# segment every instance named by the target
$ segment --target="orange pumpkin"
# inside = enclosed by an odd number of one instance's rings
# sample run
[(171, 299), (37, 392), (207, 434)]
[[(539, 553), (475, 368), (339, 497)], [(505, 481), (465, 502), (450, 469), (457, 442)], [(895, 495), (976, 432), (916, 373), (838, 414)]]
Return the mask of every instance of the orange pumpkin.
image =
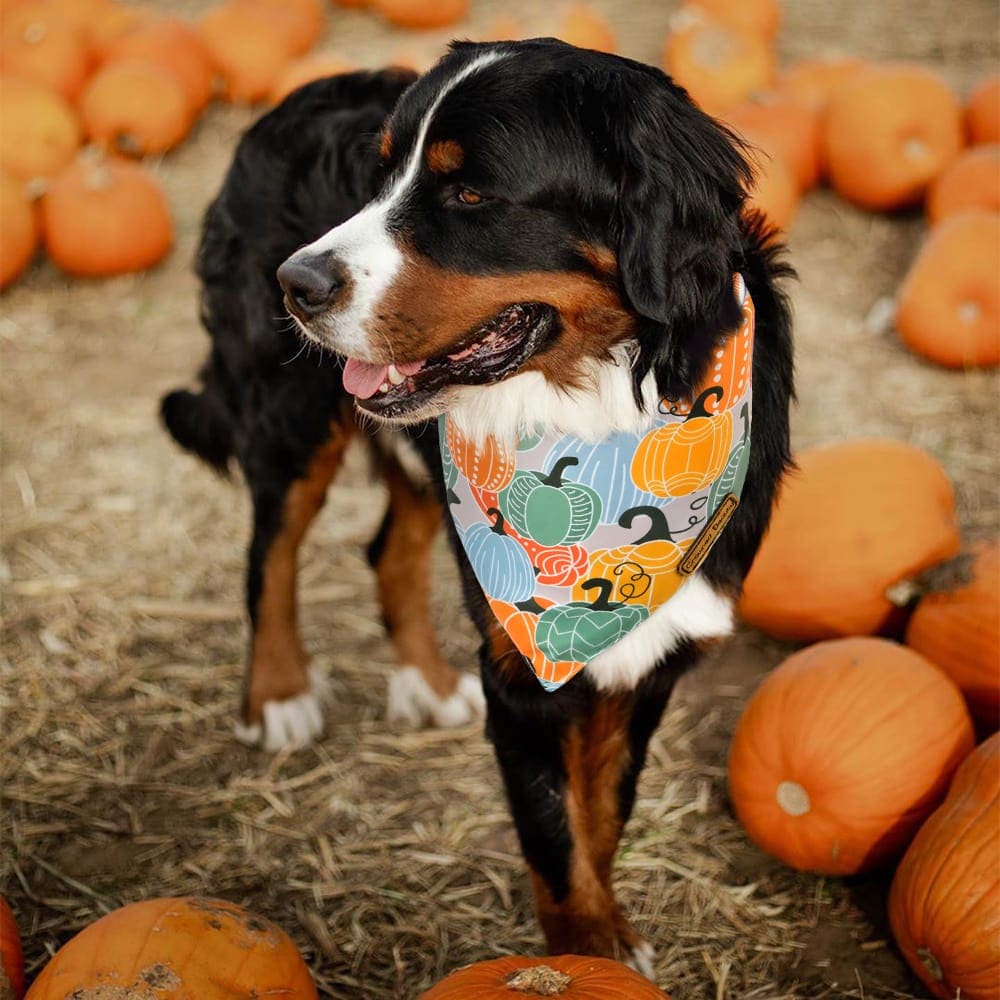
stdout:
[(972, 724), (960, 692), (948, 677), (913, 651), (883, 639), (849, 638), (820, 643), (793, 654), (765, 679), (750, 700), (735, 730), (729, 760), (729, 786), (734, 809), (752, 840), (791, 867), (834, 875), (852, 874), (876, 867), (902, 852), (922, 822), (944, 797), (952, 774), (974, 745)]
[(830, 56), (800, 61), (791, 65), (779, 78), (778, 87), (780, 91), (805, 104), (819, 114), (825, 111), (832, 97), (843, 84), (851, 80), (864, 65), (860, 59), (843, 56)]
[(24, 994), (25, 981), (23, 953), (19, 934), (14, 916), (6, 900), (0, 895), (0, 997), (9, 997), (13, 1000), (21, 1000)]
[(284, 1000), (314, 1000), (317, 996), (308, 968), (289, 937), (277, 925), (231, 902), (199, 897), (157, 898), (124, 906), (93, 923), (62, 947), (47, 965), (28, 993), (29, 1000), (61, 1000), (78, 990), (81, 995), (146, 995), (152, 986), (156, 995), (189, 996), (204, 1000), (231, 1000), (235, 996), (279, 996)]
[(31, 263), (38, 245), (38, 224), (34, 209), (26, 195), (23, 183), (0, 170), (0, 290), (12, 283)]
[(930, 182), (959, 154), (963, 139), (962, 113), (957, 98), (945, 82), (927, 68), (906, 64), (886, 64), (864, 68), (834, 93), (826, 112), (823, 133), (823, 157), (832, 186), (844, 197), (867, 209), (884, 210), (904, 207), (920, 200)]
[(947, 589), (931, 590), (922, 596), (908, 624), (906, 635), (907, 644), (948, 673), (963, 692), (974, 716), (984, 724), (994, 729), (1000, 724), (1000, 541), (995, 540), (974, 545), (969, 555), (971, 562), (962, 561), (964, 570)]
[(229, 0), (233, 5), (244, 12), (244, 16), (268, 26), (286, 41), (289, 52), (294, 56), (302, 55), (315, 44), (325, 29), (325, 10), (321, 0)]
[(775, 75), (776, 59), (773, 49), (765, 39), (703, 16), (695, 9), (683, 8), (677, 16), (680, 27), (668, 35), (665, 45), (663, 59), (664, 68), (704, 111), (713, 115), (723, 114), (752, 93), (768, 86)]
[(761, 212), (770, 227), (781, 230), (789, 229), (795, 218), (800, 198), (799, 182), (793, 172), (781, 155), (755, 157), (754, 166), (754, 182), (745, 203), (746, 210)]
[(269, 99), (274, 103), (278, 103), (293, 91), (306, 84), (318, 79), (351, 71), (355, 68), (352, 64), (340, 57), (331, 53), (317, 53), (317, 54), (295, 60), (287, 65), (271, 88)]
[(885, 594), (892, 585), (956, 554), (960, 545), (952, 487), (944, 470), (931, 456), (911, 445), (884, 439), (860, 439), (809, 449), (796, 455), (797, 468), (786, 476), (769, 529), (744, 585), (741, 614), (751, 624), (772, 636), (793, 640), (813, 640), (845, 635), (870, 635), (887, 626), (895, 607)]
[(973, 752), (958, 769), (944, 803), (931, 815), (912, 842), (897, 871), (889, 892), (888, 917), (900, 951), (933, 995), (945, 1000), (961, 996), (965, 1000), (996, 1000), (1000, 978), (1000, 811), (1000, 735), (994, 735)]
[(452, 420), (447, 425), (447, 444), (456, 466), (473, 486), (489, 491), (497, 492), (509, 485), (515, 472), (516, 458), (514, 452), (490, 434), (479, 445), (463, 435), (455, 426)]
[(155, 16), (149, 9), (136, 5), (120, 3), (112, 3), (105, 11), (89, 20), (86, 34), (89, 50), (94, 61), (100, 62), (107, 58), (111, 48), (120, 38), (139, 29), (145, 24), (154, 20)]
[(223, 94), (227, 100), (237, 103), (252, 103), (265, 98), (290, 60), (291, 54), (287, 37), (275, 32), (272, 26), (257, 18), (248, 17), (243, 9), (236, 3), (225, 3), (208, 11), (198, 23), (198, 33), (215, 68), (223, 82)]
[(714, 395), (719, 400), (722, 394), (722, 387), (714, 386), (700, 395), (685, 421), (661, 426), (645, 435), (640, 441), (631, 465), (631, 477), (636, 486), (659, 497), (674, 497), (683, 496), (706, 486), (716, 479), (728, 461), (733, 434), (733, 416), (730, 410), (712, 414), (706, 407), (706, 400)]
[(617, 45), (614, 33), (606, 18), (592, 8), (584, 4), (575, 4), (566, 10), (556, 36), (566, 42), (577, 47), (611, 53), (617, 52)]
[(820, 172), (820, 114), (806, 103), (774, 91), (758, 94), (733, 108), (725, 116), (725, 123), (772, 159), (780, 159), (793, 173), (798, 190), (804, 192), (818, 184)]
[(1000, 213), (973, 209), (951, 216), (933, 228), (910, 269), (899, 291), (896, 316), (896, 328), (903, 343), (912, 350), (936, 363), (951, 368), (985, 367), (1000, 364)]
[(669, 1000), (668, 996), (647, 978), (610, 959), (570, 955), (553, 957), (533, 958), (511, 956), (471, 965), (457, 971), (421, 995), (420, 1000), (517, 1000), (535, 997), (557, 997), (563, 1000)]
[(166, 71), (176, 78), (183, 88), (194, 113), (200, 112), (212, 97), (214, 74), (211, 62), (203, 44), (192, 27), (177, 18), (160, 18), (151, 20), (111, 43), (107, 53), (107, 60), (141, 59)]
[(975, 144), (1000, 142), (1000, 73), (984, 80), (973, 90), (966, 105), (965, 114), (966, 131), (970, 142)]
[(142, 166), (121, 159), (96, 155), (91, 151), (80, 157), (55, 179), (41, 201), (42, 225), (46, 249), (54, 263), (68, 273), (81, 276), (100, 277), (146, 269), (157, 263), (169, 250), (173, 241), (173, 228), (167, 203), (159, 184)]
[(134, 57), (109, 62), (90, 79), (80, 101), (80, 111), (87, 134), (93, 142), (113, 148), (118, 152), (136, 156), (151, 155), (165, 152), (180, 143), (192, 127), (194, 110), (182, 83), (170, 71), (152, 63)]
[(995, 212), (1000, 211), (1000, 142), (971, 148), (963, 153), (935, 179), (928, 192), (926, 210), (929, 222), (934, 224), (949, 216), (967, 209), (980, 208)]
[(61, 96), (32, 81), (4, 77), (0, 81), (0, 168), (22, 182), (35, 182), (49, 179), (63, 169), (73, 158), (80, 144), (82, 132), (80, 123), (74, 111)]
[(518, 40), (528, 37), (521, 23), (515, 18), (509, 15), (502, 15), (493, 19), (482, 37), (481, 41), (499, 41)]
[(425, 29), (445, 27), (453, 24), (466, 16), (469, 8), (469, 0), (371, 0), (371, 6), (390, 23), (406, 28)]
[(81, 32), (42, 5), (28, 4), (14, 9), (5, 16), (0, 34), (0, 74), (23, 77), (34, 81), (58, 93), (69, 101), (75, 100), (85, 81), (90, 68), (90, 58)]
[(735, 28), (742, 33), (750, 33), (758, 35), (768, 40), (773, 40), (779, 30), (781, 18), (781, 10), (778, 0), (692, 0), (692, 6), (701, 9), (710, 17)]

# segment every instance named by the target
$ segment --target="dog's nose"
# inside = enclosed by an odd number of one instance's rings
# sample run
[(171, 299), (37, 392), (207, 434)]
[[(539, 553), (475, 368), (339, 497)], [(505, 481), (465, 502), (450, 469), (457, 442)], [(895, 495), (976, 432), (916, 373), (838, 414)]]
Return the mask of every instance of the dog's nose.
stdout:
[(293, 312), (304, 318), (316, 316), (327, 308), (337, 297), (344, 284), (343, 274), (326, 256), (299, 258), (293, 256), (284, 262), (277, 271), (277, 279)]

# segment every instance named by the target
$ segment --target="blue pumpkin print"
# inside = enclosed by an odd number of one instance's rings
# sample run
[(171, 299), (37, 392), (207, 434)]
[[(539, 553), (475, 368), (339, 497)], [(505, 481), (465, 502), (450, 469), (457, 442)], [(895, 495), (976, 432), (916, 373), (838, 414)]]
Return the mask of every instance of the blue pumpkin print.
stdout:
[(569, 436), (558, 442), (546, 458), (544, 468), (552, 468), (559, 459), (569, 455), (578, 458), (579, 464), (573, 469), (573, 479), (578, 484), (590, 487), (597, 493), (601, 501), (601, 514), (600, 523), (617, 525), (619, 519), (626, 510), (639, 506), (659, 505), (662, 501), (652, 494), (641, 489), (632, 481), (630, 470), (640, 436), (625, 431), (610, 436), (597, 444), (587, 444)]
[(486, 513), (496, 517), (493, 527), (480, 523), (474, 524), (467, 528), (463, 537), (463, 544), (476, 576), (488, 596), (511, 603), (526, 601), (533, 596), (535, 585), (535, 573), (529, 556), (517, 541), (505, 533), (503, 515), (495, 508), (490, 508)]

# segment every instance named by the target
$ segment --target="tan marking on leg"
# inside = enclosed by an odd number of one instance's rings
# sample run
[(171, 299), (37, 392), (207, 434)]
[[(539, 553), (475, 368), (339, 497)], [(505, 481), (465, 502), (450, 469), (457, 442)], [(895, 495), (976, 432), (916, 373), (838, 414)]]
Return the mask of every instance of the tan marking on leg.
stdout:
[(264, 703), (288, 699), (306, 691), (309, 685), (307, 670), (309, 659), (301, 643), (298, 632), (296, 583), (298, 549), (310, 525), (324, 504), (328, 487), (338, 471), (354, 429), (353, 425), (337, 423), (331, 437), (315, 454), (304, 478), (295, 480), (288, 489), (283, 506), (281, 528), (271, 543), (262, 570), (262, 589), (258, 603), (245, 698), (244, 721), (251, 725), (261, 722)]

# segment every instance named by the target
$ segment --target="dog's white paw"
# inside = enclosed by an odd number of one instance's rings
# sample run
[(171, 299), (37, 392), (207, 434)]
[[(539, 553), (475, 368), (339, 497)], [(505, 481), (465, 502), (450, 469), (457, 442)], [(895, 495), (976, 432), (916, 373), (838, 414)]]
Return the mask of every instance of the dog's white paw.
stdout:
[(267, 701), (263, 707), (263, 722), (249, 725), (237, 721), (235, 727), (236, 738), (243, 743), (255, 746), (259, 745), (268, 751), (273, 752), (288, 748), (295, 749), (308, 745), (322, 733), (323, 725), (322, 701), (325, 697), (328, 685), (326, 674), (312, 666), (309, 670), (309, 686), (307, 690), (291, 698), (278, 701)]
[(633, 949), (630, 956), (626, 959), (624, 964), (649, 979), (655, 982), (656, 978), (654, 965), (655, 957), (655, 950), (652, 945), (647, 942), (643, 941)]
[(485, 701), (479, 677), (463, 672), (454, 693), (445, 699), (438, 696), (424, 678), (420, 669), (414, 665), (395, 669), (390, 677), (388, 689), (387, 717), (390, 722), (404, 724), (416, 727), (427, 725), (439, 728), (451, 728), (461, 726), (483, 716), (485, 709)]

